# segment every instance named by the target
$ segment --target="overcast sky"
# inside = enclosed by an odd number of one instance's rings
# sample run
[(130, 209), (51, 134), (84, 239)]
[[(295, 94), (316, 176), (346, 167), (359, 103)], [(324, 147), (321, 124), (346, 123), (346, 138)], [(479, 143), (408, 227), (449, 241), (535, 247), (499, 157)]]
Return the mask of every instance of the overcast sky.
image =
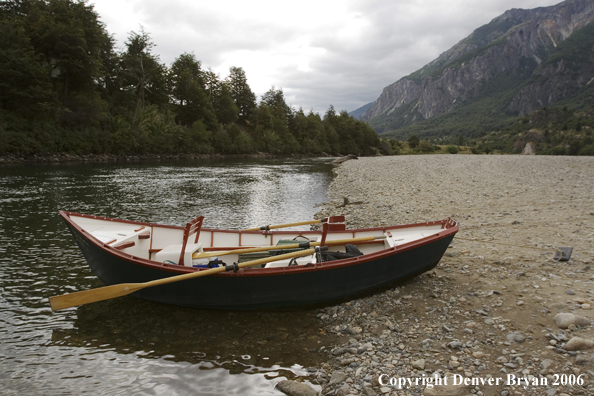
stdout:
[(140, 32), (141, 25), (157, 45), (153, 50), (168, 67), (183, 52), (193, 53), (205, 69), (210, 67), (223, 78), (227, 76), (230, 66), (242, 67), (246, 73), (249, 85), (258, 97), (273, 86), (283, 89), (287, 104), (323, 114), (331, 104), (338, 110), (351, 111), (377, 99), (384, 87), (417, 70), (467, 36), (474, 30), (511, 8), (527, 9), (558, 4), (561, 0), (302, 0), (295, 2), (276, 0), (90, 0), (108, 32), (114, 36), (117, 48), (122, 49), (130, 31)]

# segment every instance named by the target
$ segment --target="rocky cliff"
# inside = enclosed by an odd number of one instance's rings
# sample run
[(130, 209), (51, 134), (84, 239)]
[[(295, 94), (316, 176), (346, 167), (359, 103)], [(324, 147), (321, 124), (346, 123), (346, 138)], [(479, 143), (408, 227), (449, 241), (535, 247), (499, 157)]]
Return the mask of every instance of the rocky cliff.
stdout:
[(568, 0), (554, 6), (537, 8), (530, 10), (512, 9), (476, 30), (469, 36), (416, 72), (386, 87), (373, 106), (360, 118), (367, 121), (379, 132), (393, 130), (441, 115), (482, 100), (490, 102), (484, 106), (495, 106), (504, 113), (510, 115), (522, 115), (552, 104), (574, 93), (591, 82), (594, 77), (594, 19), (594, 0)]

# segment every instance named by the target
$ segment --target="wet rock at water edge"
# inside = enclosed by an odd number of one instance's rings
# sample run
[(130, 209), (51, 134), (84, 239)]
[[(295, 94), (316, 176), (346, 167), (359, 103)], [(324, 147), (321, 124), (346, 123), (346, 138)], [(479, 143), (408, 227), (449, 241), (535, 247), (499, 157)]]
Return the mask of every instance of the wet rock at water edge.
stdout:
[(332, 385), (341, 383), (345, 381), (348, 377), (345, 373), (341, 372), (334, 372), (332, 375), (328, 384), (328, 386), (332, 386)]
[(308, 385), (306, 384), (290, 380), (283, 380), (276, 385), (277, 389), (290, 396), (318, 396), (319, 394), (318, 392)]

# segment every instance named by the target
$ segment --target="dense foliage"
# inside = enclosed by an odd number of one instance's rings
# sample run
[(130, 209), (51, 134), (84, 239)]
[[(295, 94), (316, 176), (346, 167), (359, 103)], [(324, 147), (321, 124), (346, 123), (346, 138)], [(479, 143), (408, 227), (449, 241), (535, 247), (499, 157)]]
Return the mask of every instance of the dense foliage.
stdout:
[(200, 153), (243, 154), (263, 152), (281, 155), (300, 154), (310, 155), (347, 153), (369, 155), (381, 152), (380, 140), (372, 128), (343, 112), (337, 113), (331, 105), (324, 116), (311, 112), (306, 114), (287, 105), (282, 90), (272, 87), (258, 102), (247, 82), (246, 74), (241, 67), (231, 67), (228, 76), (222, 78), (209, 69), (205, 70), (193, 54), (182, 53), (169, 67), (162, 63), (154, 50), (155, 45), (146, 31), (131, 32), (122, 52), (115, 51), (113, 38), (106, 30), (92, 6), (81, 0), (10, 0), (0, 3), (0, 154), (31, 155), (65, 152), (77, 154), (98, 153), (131, 155), (144, 154)]
[(532, 144), (537, 154), (560, 155), (594, 155), (594, 142), (592, 132), (594, 128), (594, 107), (587, 111), (574, 112), (563, 106), (563, 108), (544, 108), (524, 117), (518, 119), (503, 129), (487, 134), (478, 141), (477, 150), (482, 151), (499, 151), (509, 153), (521, 153), (525, 148), (527, 144)]

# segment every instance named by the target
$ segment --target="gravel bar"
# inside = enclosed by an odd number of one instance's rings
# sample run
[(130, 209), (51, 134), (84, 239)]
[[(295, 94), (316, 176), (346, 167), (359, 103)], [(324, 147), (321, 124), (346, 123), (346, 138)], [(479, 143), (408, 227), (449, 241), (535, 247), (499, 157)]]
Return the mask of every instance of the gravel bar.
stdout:
[[(594, 256), (594, 157), (451, 155), (421, 155), (366, 158), (347, 161), (336, 168), (337, 175), (329, 189), (329, 201), (320, 208), (319, 217), (344, 214), (349, 227), (358, 228), (430, 221), (452, 217), (461, 221), (460, 231), (438, 266), (434, 270), (380, 293), (318, 310), (322, 334), (338, 336), (340, 342), (326, 349), (328, 361), (309, 377), (311, 382), (321, 386), (323, 395), (464, 395), (537, 396), (594, 395), (594, 310), (594, 272), (591, 267)], [(557, 247), (574, 247), (570, 261), (553, 260)]]

